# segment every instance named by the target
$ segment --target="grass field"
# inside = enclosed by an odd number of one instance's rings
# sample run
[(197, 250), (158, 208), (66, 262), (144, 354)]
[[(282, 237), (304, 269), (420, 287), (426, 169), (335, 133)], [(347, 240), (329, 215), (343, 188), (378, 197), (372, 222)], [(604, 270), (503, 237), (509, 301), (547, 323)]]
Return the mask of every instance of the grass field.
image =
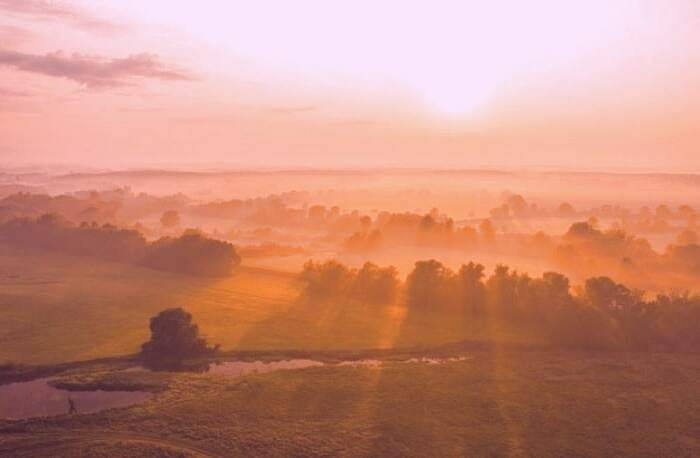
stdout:
[[(436, 346), (466, 339), (495, 342), (489, 351), (472, 351), (468, 360), (441, 364), (387, 362), (377, 367), (328, 366), (231, 378), (209, 374), (133, 372), (114, 374), (132, 361), (117, 359), (69, 366), (66, 383), (126, 383), (157, 387), (154, 398), (141, 405), (93, 414), (0, 422), (0, 455), (94, 457), (281, 456), (700, 456), (700, 359), (695, 355), (592, 354), (514, 350), (507, 343), (538, 343), (537, 339), (486, 322), (470, 322), (456, 312), (410, 311), (401, 305), (378, 307), (351, 302), (312, 304), (299, 300), (301, 286), (293, 275), (245, 266), (226, 279), (205, 279), (82, 258), (0, 250), (0, 361), (45, 364), (131, 354), (148, 338), (148, 319), (164, 308), (182, 305), (191, 311), (210, 342), (222, 344), (223, 350), (277, 351), (281, 350), (346, 351)], [(403, 351), (390, 350), (387, 357)]]
[(85, 258), (30, 253), (4, 252), (0, 256), (0, 319), (4, 323), (0, 330), (0, 360), (46, 363), (124, 354), (136, 352), (149, 335), (148, 319), (165, 308), (183, 306), (193, 313), (207, 336), (226, 347), (238, 343), (249, 327), (285, 310), (298, 293), (292, 277), (242, 268), (230, 278), (213, 280), (167, 273), (129, 265), (103, 262)]
[(530, 352), (508, 353), (474, 353), (469, 360), (438, 365), (415, 363), (390, 363), (377, 367), (322, 367), (229, 378), (215, 375), (161, 374), (170, 387), (143, 405), (91, 414), (0, 424), (0, 454), (19, 456), (191, 456), (619, 456), (698, 456), (700, 452), (700, 362), (696, 357), (661, 355), (595, 355)]
[(228, 278), (201, 278), (157, 271), (131, 265), (112, 263), (85, 258), (4, 250), (0, 254), (0, 362), (53, 363), (135, 353), (149, 336), (148, 319), (167, 307), (182, 306), (192, 313), (202, 332), (213, 343), (220, 343), (223, 350), (333, 350), (401, 347), (422, 345), (433, 346), (465, 339), (533, 342), (534, 338), (468, 320), (458, 314), (429, 311), (408, 311), (404, 306), (372, 306), (353, 302), (311, 304), (299, 300), (300, 286), (293, 274), (242, 266)]

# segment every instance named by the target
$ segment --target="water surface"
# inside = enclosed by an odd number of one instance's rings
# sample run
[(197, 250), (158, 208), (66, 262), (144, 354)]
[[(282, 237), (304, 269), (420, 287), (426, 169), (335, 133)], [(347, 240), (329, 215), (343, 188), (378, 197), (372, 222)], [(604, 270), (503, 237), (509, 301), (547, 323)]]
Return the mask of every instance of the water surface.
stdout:
[(152, 393), (137, 391), (71, 391), (55, 388), (48, 384), (49, 378), (43, 378), (30, 381), (12, 383), (0, 386), (0, 418), (7, 419), (24, 419), (34, 417), (52, 416), (65, 414), (69, 412), (69, 398), (72, 399), (78, 414), (91, 413), (111, 408), (131, 406), (145, 401), (151, 397)]
[[(152, 397), (152, 393), (141, 391), (70, 391), (53, 387), (47, 383), (51, 378), (42, 378), (37, 380), (0, 385), (0, 419), (22, 419), (36, 417), (61, 415), (69, 413), (69, 399), (72, 399), (79, 414), (96, 412), (111, 408), (126, 407), (143, 402)], [(279, 370), (300, 369), (310, 367), (333, 366), (348, 366), (357, 367), (361, 366), (378, 367), (387, 362), (373, 359), (349, 360), (333, 363), (325, 363), (309, 359), (292, 359), (268, 362), (258, 361), (230, 361), (210, 364), (206, 370), (207, 373), (235, 377), (242, 376), (253, 373), (265, 373)], [(463, 361), (470, 359), (465, 356), (446, 358), (430, 358), (424, 357), (392, 362), (401, 363), (441, 364), (448, 362)], [(141, 371), (146, 369), (134, 367), (126, 371)]]
[(323, 366), (325, 364), (318, 361), (307, 359), (292, 359), (290, 360), (285, 360), (269, 362), (255, 361), (251, 362), (237, 361), (231, 361), (211, 364), (206, 372), (213, 374), (217, 374), (231, 376), (241, 376), (253, 373), (264, 373), (277, 370), (294, 369), (299, 369), (309, 367)]
[[(364, 366), (375, 367), (380, 366), (386, 362), (374, 359), (347, 360), (336, 363), (325, 363), (309, 359), (292, 359), (270, 362), (255, 361), (251, 362), (237, 361), (229, 361), (210, 364), (205, 372), (215, 374), (238, 377), (252, 373), (264, 373), (279, 370), (300, 369), (309, 367), (332, 366), (336, 365), (341, 366)], [(465, 355), (460, 357), (442, 358), (430, 358), (424, 357), (392, 362), (405, 363), (443, 364), (447, 362), (464, 361), (468, 359)]]

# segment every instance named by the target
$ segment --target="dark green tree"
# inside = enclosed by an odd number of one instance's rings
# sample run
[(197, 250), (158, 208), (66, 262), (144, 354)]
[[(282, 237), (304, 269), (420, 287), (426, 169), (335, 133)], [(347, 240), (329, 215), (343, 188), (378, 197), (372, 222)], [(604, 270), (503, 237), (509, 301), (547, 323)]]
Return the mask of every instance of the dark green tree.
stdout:
[(155, 368), (176, 368), (181, 366), (184, 360), (204, 356), (212, 353), (216, 350), (208, 347), (206, 340), (200, 336), (198, 326), (193, 322), (191, 314), (181, 308), (171, 308), (161, 312), (150, 320), (151, 339), (142, 345), (141, 356), (146, 365)]

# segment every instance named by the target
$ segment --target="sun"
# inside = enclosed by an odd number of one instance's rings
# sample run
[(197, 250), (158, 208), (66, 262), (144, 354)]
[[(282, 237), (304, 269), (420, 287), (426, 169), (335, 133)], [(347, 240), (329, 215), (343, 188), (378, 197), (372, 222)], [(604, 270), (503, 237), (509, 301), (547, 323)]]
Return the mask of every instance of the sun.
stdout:
[(471, 94), (467, 94), (456, 92), (447, 92), (439, 91), (437, 94), (433, 93), (429, 95), (429, 104), (432, 110), (439, 114), (450, 115), (461, 115), (474, 113), (478, 106), (478, 98)]
[(424, 98), (431, 111), (437, 114), (454, 116), (472, 114), (479, 109), (486, 97), (486, 93), (475, 87), (469, 87), (468, 83), (451, 85), (447, 84), (434, 84), (429, 87), (422, 88)]
[(450, 65), (442, 65), (439, 72), (429, 68), (413, 73), (412, 85), (416, 89), (428, 110), (437, 115), (457, 116), (475, 114), (487, 100), (493, 90), (495, 78), (489, 78), (488, 74), (454, 63)]

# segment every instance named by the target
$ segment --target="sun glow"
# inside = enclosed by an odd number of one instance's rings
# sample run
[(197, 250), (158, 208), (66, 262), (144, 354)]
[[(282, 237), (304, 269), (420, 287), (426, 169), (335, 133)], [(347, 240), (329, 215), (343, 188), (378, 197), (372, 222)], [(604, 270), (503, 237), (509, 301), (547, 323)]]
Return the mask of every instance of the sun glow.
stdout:
[(271, 75), (276, 78), (288, 74), (307, 79), (310, 85), (349, 86), (359, 89), (367, 85), (389, 83), (413, 92), (437, 113), (471, 113), (498, 88), (531, 73), (544, 61), (551, 68), (568, 62), (572, 56), (591, 51), (603, 43), (609, 43), (622, 9), (591, 4), (573, 6), (551, 1), (539, 1), (520, 5), (514, 2), (475, 3), (452, 1), (424, 2), (378, 2), (361, 1), (345, 3), (304, 0), (297, 2), (213, 2), (209, 8), (193, 8), (186, 2), (169, 2), (166, 8), (160, 2), (125, 1), (114, 7), (134, 17), (157, 18), (166, 27), (175, 27), (193, 40), (207, 43), (218, 58), (209, 63), (223, 71), (251, 71), (258, 76)]
[[(636, 0), (569, 2), (549, 0), (516, 1), (324, 1), (320, 0), (272, 1), (208, 0), (203, 6), (184, 1), (98, 0), (27, 2), (46, 6), (53, 19), (38, 18), (21, 2), (0, 2), (0, 8), (13, 8), (20, 13), (4, 15), (0, 29), (0, 80), (0, 152), (21, 163), (26, 155), (55, 155), (55, 144), (63, 145), (62, 157), (87, 158), (98, 154), (103, 165), (144, 158), (188, 160), (194, 155), (205, 160), (254, 164), (337, 165), (368, 161), (377, 164), (423, 164), (428, 150), (447, 163), (462, 164), (482, 160), (475, 151), (489, 149), (492, 161), (579, 162), (578, 158), (562, 159), (561, 150), (597, 156), (590, 163), (622, 150), (645, 157), (645, 161), (666, 164), (669, 157), (698, 164), (695, 123), (700, 97), (690, 90), (700, 73), (696, 8), (688, 2), (640, 2)], [(31, 30), (32, 40), (6, 31)], [(35, 135), (40, 129), (52, 129), (49, 135)], [(47, 99), (26, 94), (46, 94)]]
[(437, 114), (454, 115), (470, 114), (478, 110), (487, 99), (492, 90), (489, 86), (466, 72), (455, 72), (438, 80), (430, 80), (423, 84), (419, 83), (415, 85), (422, 95), (430, 109)]

